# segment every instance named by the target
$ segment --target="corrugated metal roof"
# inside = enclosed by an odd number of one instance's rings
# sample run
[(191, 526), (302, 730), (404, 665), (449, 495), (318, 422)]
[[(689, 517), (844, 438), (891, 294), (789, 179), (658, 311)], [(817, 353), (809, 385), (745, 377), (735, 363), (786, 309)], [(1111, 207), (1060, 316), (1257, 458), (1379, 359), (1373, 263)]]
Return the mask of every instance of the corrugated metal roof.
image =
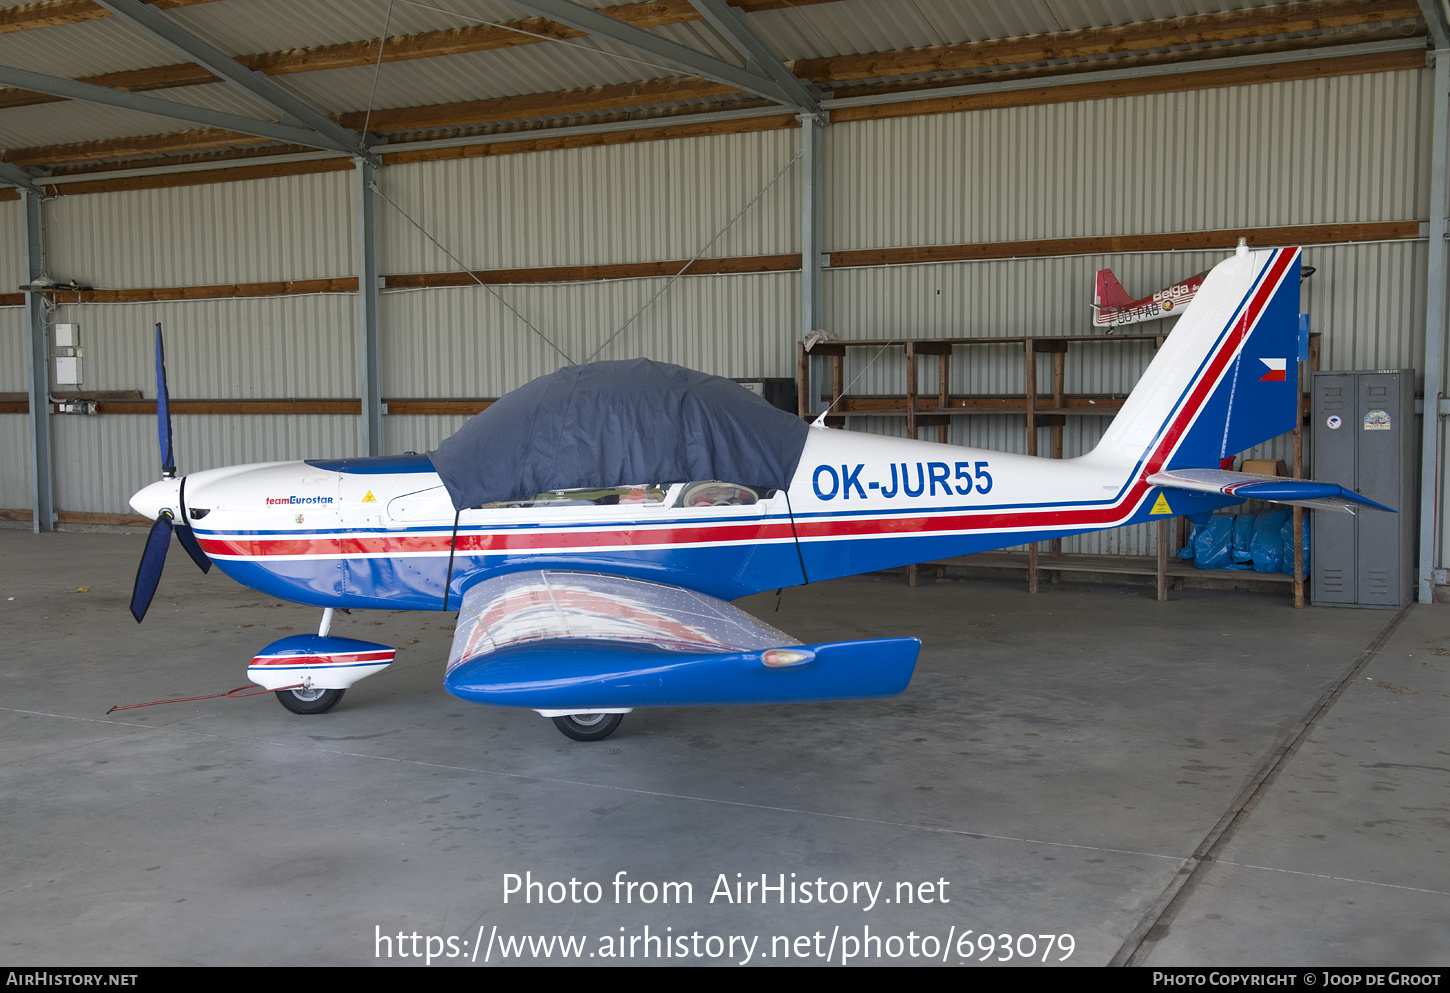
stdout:
[(963, 2), (959, 0), (844, 0), (838, 3), (750, 14), (748, 23), (764, 37), (773, 40), (775, 49), (788, 59), (909, 49), (1035, 35), (1267, 6), (1264, 2), (1224, 0), (1191, 3), (1180, 0), (990, 0), (986, 2)]
[[(447, 127), (475, 127), (507, 119), (527, 124), (561, 117), (549, 100), (557, 93), (682, 77), (681, 70), (608, 38), (524, 39), (518, 44), (395, 61), (375, 65), (368, 43), (388, 35), (394, 54), (431, 32), (457, 32), (474, 39), (484, 25), (521, 24), (548, 32), (548, 24), (501, 0), (213, 0), (162, 10), (160, 15), (245, 64), (248, 57), (286, 52), (294, 63), (284, 72), (270, 59), (271, 80), (323, 114), (340, 115), (537, 95), (542, 99), (526, 111), (482, 112)], [(786, 62), (984, 42), (1267, 7), (1304, 8), (1304, 4), (1268, 4), (1247, 0), (733, 0), (746, 24), (773, 53)], [(55, 76), (77, 79), (187, 64), (185, 57), (119, 17), (107, 16), (74, 23), (0, 32), (0, 64)], [(0, 140), (8, 150), (195, 130), (201, 126), (128, 109), (63, 102), (8, 107), (0, 92)], [(719, 61), (740, 67), (745, 60), (682, 0), (617, 7), (601, 0), (590, 0), (585, 6), (649, 16), (647, 32)], [(112, 83), (145, 89), (161, 99), (277, 121), (281, 113), (230, 83), (174, 85), (151, 75)], [(630, 105), (639, 114), (690, 112), (743, 97), (717, 86), (715, 92), (639, 98)], [(823, 86), (923, 85), (969, 79), (985, 70), (967, 63), (945, 71), (824, 81)], [(1065, 52), (1062, 57), (1015, 62), (1021, 72), (1051, 64), (1100, 65), (1102, 54)], [(348, 65), (297, 72), (321, 56), (310, 48), (351, 45)], [(1232, 51), (1234, 42), (1207, 42), (1155, 50), (1163, 57), (1215, 46)], [(97, 162), (122, 162), (142, 153), (121, 147), (96, 153)], [(619, 112), (617, 104), (589, 110), (567, 107), (570, 115)], [(40, 4), (0, 4), (0, 10), (45, 11)], [(1402, 30), (1422, 30), (1410, 15), (1396, 26)], [(1355, 28), (1315, 29), (1331, 39)], [(1259, 33), (1246, 41), (1262, 43), (1280, 36)], [(423, 130), (424, 122), (379, 128)], [(253, 150), (259, 143), (249, 138), (239, 144)], [(29, 161), (16, 151), (11, 160)]]
[(547, 45), (534, 45), (515, 48), (388, 63), (380, 67), (364, 66), (279, 76), (277, 81), (327, 114), (366, 109), (375, 76), (378, 84), (371, 104), (375, 108), (402, 108), (566, 90), (655, 79), (680, 74), (582, 49), (558, 48)]

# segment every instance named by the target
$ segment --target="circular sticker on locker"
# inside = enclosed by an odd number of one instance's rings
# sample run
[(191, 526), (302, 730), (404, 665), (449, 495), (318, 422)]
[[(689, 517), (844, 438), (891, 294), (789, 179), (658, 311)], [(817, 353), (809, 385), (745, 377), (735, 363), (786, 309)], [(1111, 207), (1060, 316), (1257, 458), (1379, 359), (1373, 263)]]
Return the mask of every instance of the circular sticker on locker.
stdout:
[(1338, 415), (1331, 415), (1327, 418), (1326, 423), (1327, 427), (1332, 430), (1336, 430), (1340, 428), (1342, 424), (1342, 418)]
[(1380, 409), (1374, 409), (1365, 414), (1363, 421), (1363, 431), (1391, 431), (1391, 417), (1387, 411)]

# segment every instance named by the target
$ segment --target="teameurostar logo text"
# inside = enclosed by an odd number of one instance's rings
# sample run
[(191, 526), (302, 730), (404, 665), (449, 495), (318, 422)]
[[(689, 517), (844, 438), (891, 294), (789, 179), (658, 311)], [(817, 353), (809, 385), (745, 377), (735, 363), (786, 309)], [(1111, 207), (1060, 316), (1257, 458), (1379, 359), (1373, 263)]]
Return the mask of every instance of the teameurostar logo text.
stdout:
[(311, 504), (329, 504), (333, 503), (333, 498), (328, 496), (306, 496), (290, 495), (292, 496), (274, 498), (270, 497), (266, 498), (266, 506)]

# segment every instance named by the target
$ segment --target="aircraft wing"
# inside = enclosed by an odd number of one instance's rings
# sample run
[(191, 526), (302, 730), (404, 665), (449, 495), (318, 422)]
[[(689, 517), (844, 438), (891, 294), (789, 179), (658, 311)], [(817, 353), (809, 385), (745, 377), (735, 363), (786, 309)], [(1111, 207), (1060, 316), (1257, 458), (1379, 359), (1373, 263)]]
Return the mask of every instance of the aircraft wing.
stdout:
[(536, 570), (491, 577), (470, 588), (464, 595), (444, 683), (449, 693), (470, 701), (556, 712), (608, 711), (653, 706), (802, 702), (889, 696), (903, 692), (911, 677), (921, 643), (915, 637), (806, 645), (721, 600), (686, 589), (639, 579), (590, 573)]
[(1255, 499), (1319, 509), (1329, 509), (1354, 514), (1359, 507), (1368, 507), (1394, 513), (1393, 509), (1379, 504), (1337, 484), (1283, 477), (1252, 474), (1216, 469), (1179, 469), (1158, 472), (1148, 476), (1146, 481), (1151, 485), (1205, 493), (1216, 493), (1246, 499)]

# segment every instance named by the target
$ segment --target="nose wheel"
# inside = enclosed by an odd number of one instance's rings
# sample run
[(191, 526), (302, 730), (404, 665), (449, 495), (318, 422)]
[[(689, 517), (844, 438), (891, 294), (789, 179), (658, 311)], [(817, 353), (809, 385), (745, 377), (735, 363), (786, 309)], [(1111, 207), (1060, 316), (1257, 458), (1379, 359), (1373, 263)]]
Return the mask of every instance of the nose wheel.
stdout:
[(341, 689), (296, 688), (276, 691), (276, 696), (283, 707), (295, 714), (303, 715), (322, 714), (332, 709), (341, 699), (345, 691)]
[(596, 741), (605, 739), (616, 730), (622, 720), (623, 714), (615, 713), (585, 713), (581, 714), (566, 715), (552, 718), (554, 724), (563, 734), (572, 739), (580, 741)]

